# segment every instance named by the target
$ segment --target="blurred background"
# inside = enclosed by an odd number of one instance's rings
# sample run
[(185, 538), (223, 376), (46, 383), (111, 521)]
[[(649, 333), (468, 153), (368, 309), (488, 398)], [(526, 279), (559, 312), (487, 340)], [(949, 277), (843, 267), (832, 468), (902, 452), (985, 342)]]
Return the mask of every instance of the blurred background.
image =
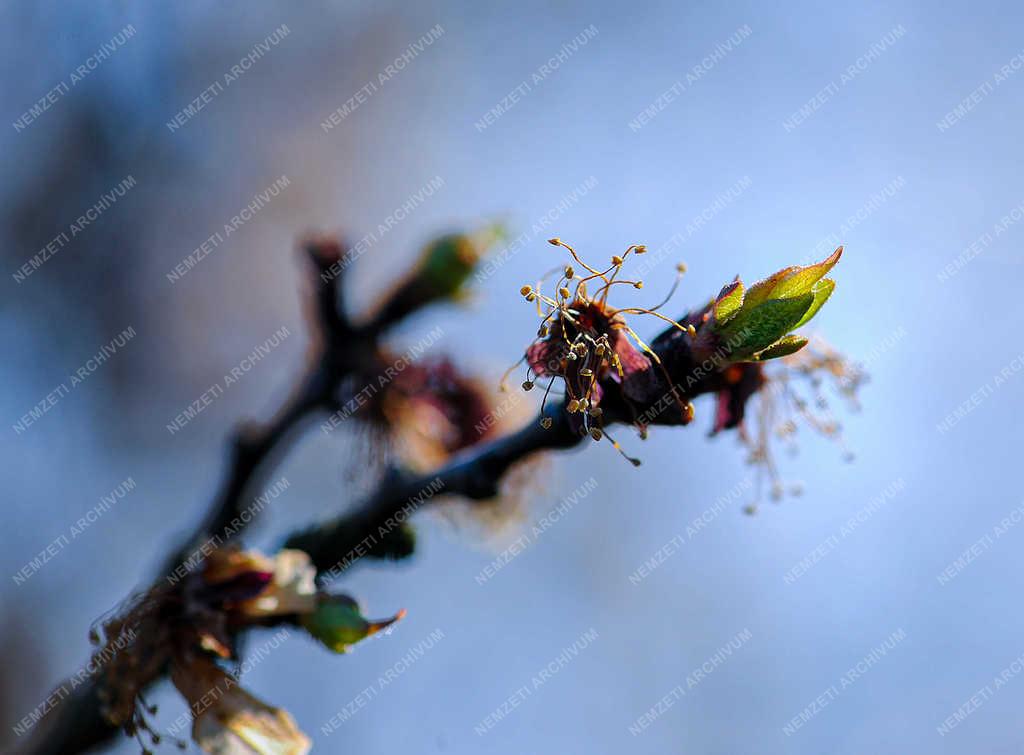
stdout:
[[(644, 277), (653, 303), (670, 284), (677, 259), (689, 265), (675, 308), (698, 305), (738, 272), (748, 281), (846, 246), (835, 295), (814, 327), (871, 373), (860, 414), (840, 414), (853, 463), (828, 440), (806, 434), (780, 471), (806, 491), (745, 517), (751, 473), (734, 432), (708, 440), (713, 401), (698, 401), (696, 425), (622, 439), (645, 463), (633, 470), (606, 443), (552, 458), (533, 486), (522, 526), (488, 537), (450, 517), (421, 514), (418, 556), (402, 565), (362, 564), (338, 583), (377, 617), (409, 609), (392, 633), (339, 658), (297, 634), (244, 675), (248, 690), (291, 711), (320, 752), (483, 752), (1019, 753), (1024, 613), (1019, 606), (1023, 496), (1012, 468), (1024, 401), (1022, 359), (1020, 121), (1024, 108), (1019, 7), (1012, 3), (765, 4), (761, 3), (368, 3), (184, 5), (17, 2), (2, 6), (4, 84), (0, 199), (4, 351), (0, 467), (6, 499), (0, 565), (0, 629), (6, 654), (0, 673), (0, 742), (18, 751), (13, 726), (89, 657), (88, 624), (156, 573), (168, 548), (200, 518), (225, 469), (226, 437), (238, 420), (268, 417), (300, 374), (309, 336), (303, 320), (304, 273), (294, 242), (310, 228), (379, 236), (351, 271), (353, 308), (368, 307), (434, 234), (502, 218), (515, 243), (465, 306), (432, 308), (393, 335), (397, 349), (443, 327), (437, 350), (496, 383), (537, 327), (516, 289), (552, 263), (546, 238), (557, 234), (598, 260), (640, 242), (652, 250)], [(344, 510), (374, 483), (346, 475), (360, 438), (311, 430), (272, 477), (290, 481), (247, 538), (270, 550), (292, 529)], [(178, 433), (166, 429), (175, 417), (282, 326), (293, 334)], [(586, 495), (489, 579), (475, 579), (506, 547), (593, 477)], [(323, 727), (438, 629), (444, 637), (334, 731)], [(130, 477), (135, 488), (71, 540), (71, 527)], [(536, 690), (531, 680), (574, 643), (587, 647)], [(226, 236), (224, 226), (284, 176), (287, 184)], [(174, 283), (173, 268), (218, 232), (224, 238)], [(169, 726), (185, 705), (165, 688), (159, 722)], [(97, 368), (77, 372), (128, 328), (131, 332)], [(27, 575), (21, 570), (55, 541), (57, 554)], [(138, 751), (124, 738), (110, 752)]]

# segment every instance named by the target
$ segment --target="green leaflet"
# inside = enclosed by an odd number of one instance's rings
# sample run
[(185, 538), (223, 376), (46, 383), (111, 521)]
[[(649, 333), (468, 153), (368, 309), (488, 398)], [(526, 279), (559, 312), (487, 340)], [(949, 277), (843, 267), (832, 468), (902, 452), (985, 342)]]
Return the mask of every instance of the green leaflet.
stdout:
[(751, 286), (745, 297), (744, 307), (753, 307), (772, 299), (787, 298), (810, 292), (814, 284), (827, 274), (840, 259), (844, 247), (838, 247), (836, 251), (822, 262), (803, 267), (794, 266), (783, 269)]
[(739, 311), (743, 303), (744, 297), (744, 288), (742, 283), (738, 278), (731, 283), (726, 285), (719, 294), (713, 306), (713, 312), (715, 321), (723, 325)]
[(370, 621), (363, 617), (358, 603), (350, 597), (342, 595), (323, 595), (316, 609), (312, 612), (301, 616), (300, 621), (303, 627), (314, 637), (331, 650), (338, 653), (346, 653), (352, 645), (401, 619), (405, 614), (404, 610), (389, 619), (378, 621)]
[(741, 310), (720, 332), (722, 338), (732, 346), (731, 356), (733, 361), (741, 361), (770, 346), (787, 334), (803, 317), (815, 300), (814, 294), (807, 293), (793, 298), (769, 300), (749, 310), (744, 306)]
[(794, 327), (794, 329), (798, 328), (810, 321), (829, 298), (834, 290), (835, 286), (835, 280), (824, 278), (815, 283), (811, 290), (814, 297), (814, 301), (802, 318)]
[(810, 321), (830, 297), (835, 287), (834, 280), (822, 277), (840, 260), (843, 248), (839, 247), (834, 253), (821, 262), (804, 267), (794, 266), (788, 267), (756, 283), (744, 292), (742, 284), (738, 279), (724, 287), (712, 304), (713, 316), (711, 327), (721, 342), (731, 347), (731, 361), (758, 361), (780, 357), (796, 352), (806, 344), (806, 340), (786, 334)]
[(790, 335), (783, 338), (774, 344), (754, 355), (754, 361), (765, 361), (771, 359), (783, 357), (795, 353), (807, 345), (808, 339), (800, 336)]
[(749, 288), (746, 294), (744, 303), (745, 307), (753, 308), (769, 300), (774, 289), (782, 279), (801, 268), (793, 266), (781, 270), (766, 278), (756, 282)]
[(772, 298), (782, 298), (810, 292), (813, 286), (831, 270), (839, 260), (844, 249), (840, 246), (834, 253), (820, 263), (801, 268), (787, 276), (778, 284), (772, 294)]

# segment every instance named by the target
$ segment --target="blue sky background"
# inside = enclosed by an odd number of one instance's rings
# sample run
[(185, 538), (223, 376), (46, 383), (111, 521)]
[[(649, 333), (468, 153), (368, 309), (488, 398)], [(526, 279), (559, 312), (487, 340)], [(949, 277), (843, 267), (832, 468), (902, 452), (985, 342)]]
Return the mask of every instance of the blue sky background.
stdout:
[[(0, 617), (14, 663), (3, 681), (3, 712), (11, 726), (87, 656), (86, 626), (155, 570), (173, 534), (194, 524), (222, 474), (226, 433), (241, 418), (267, 416), (295, 379), (306, 346), (294, 238), (310, 228), (342, 229), (360, 238), (435, 175), (445, 184), (360, 260), (351, 280), (355, 304), (366, 306), (432, 234), (500, 217), (522, 233), (591, 176), (597, 184), (483, 283), (468, 308), (433, 309), (395, 335), (408, 344), (439, 324), (457, 361), (496, 380), (536, 327), (515, 290), (551, 262), (546, 237), (557, 234), (598, 259), (640, 242), (656, 252), (680, 232), (686, 237), (645, 279), (652, 297), (669, 285), (677, 258), (690, 269), (676, 300), (680, 309), (700, 303), (738, 272), (749, 281), (844, 243), (836, 293), (815, 328), (854, 359), (871, 359), (861, 414), (841, 414), (853, 464), (829, 441), (805, 434), (782, 472), (807, 492), (747, 518), (733, 502), (639, 585), (628, 575), (750, 473), (734, 435), (708, 440), (711, 400), (698, 401), (696, 425), (626, 441), (646, 462), (636, 471), (603, 445), (552, 458), (530, 499), (530, 522), (593, 476), (597, 488), (483, 586), (473, 579), (520, 531), (490, 541), (435, 514), (420, 516), (420, 553), (408, 565), (363, 565), (338, 583), (375, 615), (410, 610), (392, 634), (338, 658), (296, 635), (244, 677), (247, 689), (291, 711), (322, 752), (418, 752), (995, 753), (1019, 751), (1024, 679), (1014, 674), (944, 737), (935, 729), (1024, 653), (1020, 591), (1022, 521), (996, 537), (993, 528), (1024, 504), (1015, 465), (1024, 400), (1022, 363), (1020, 121), (1024, 108), (1020, 9), (1014, 4), (513, 3), (465, 3), (292, 7), (255, 2), (244, 10), (14, 3), (3, 10), (4, 117), (11, 123), (128, 23), (137, 35), (23, 131), (0, 123), (4, 172), (3, 380), (0, 477), (7, 495), (0, 572), (11, 575), (129, 475), (139, 488), (21, 586), (0, 580)], [(251, 535), (268, 549), (293, 527), (344, 509), (371, 483), (344, 478), (356, 440), (310, 433), (279, 470), (293, 483)], [(283, 324), (295, 335), (178, 435), (164, 427), (180, 410)], [(165, 273), (281, 174), (292, 185), (187, 277), (171, 286)], [(72, 243), (20, 284), (9, 275), (128, 173), (139, 184)], [(138, 337), (23, 434), (11, 425), (117, 333), (132, 325)], [(172, 132), (165, 123), (282, 23), (290, 34), (182, 128)], [(337, 127), (325, 133), (319, 123), (437, 23), (445, 32)], [(320, 726), (437, 628), (445, 637), (329, 738)], [(598, 638), (484, 736), (474, 727), (589, 629)], [(628, 727), (744, 629), (751, 639), (637, 736)], [(597, 33), (487, 129), (473, 125), (577, 35), (592, 26)], [(791, 585), (783, 575), (897, 480), (904, 488)], [(741, 27), (748, 35), (639, 130), (628, 124)], [(783, 728), (896, 631), (904, 639), (792, 734)], [(936, 577), (970, 547), (989, 538), (980, 555), (944, 586)], [(692, 234), (686, 227), (741, 180), (747, 186)], [(834, 93), (794, 129), (785, 121), (830, 84)], [(952, 276), (941, 271), (987, 232), (992, 239)], [(981, 402), (943, 433), (936, 426), (980, 390)], [(953, 124), (937, 124), (981, 86), (984, 95)], [(168, 725), (183, 707), (167, 692), (161, 720)], [(883, 44), (844, 84), (842, 75)]]

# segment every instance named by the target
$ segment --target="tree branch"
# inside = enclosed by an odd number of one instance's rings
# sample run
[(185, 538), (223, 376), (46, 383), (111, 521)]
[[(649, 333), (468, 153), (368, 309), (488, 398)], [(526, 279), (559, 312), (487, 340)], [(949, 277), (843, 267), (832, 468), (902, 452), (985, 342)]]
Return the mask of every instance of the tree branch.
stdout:
[[(168, 559), (162, 575), (170, 575), (200, 544), (214, 538), (219, 545), (241, 532), (249, 518), (241, 517), (248, 493), (257, 487), (283, 456), (305, 422), (317, 411), (335, 409), (346, 378), (373, 369), (378, 337), (399, 319), (394, 313), (402, 307), (386, 305), (380, 310), (387, 322), (373, 321), (355, 327), (346, 316), (341, 301), (339, 266), (342, 260), (341, 245), (321, 239), (308, 242), (305, 249), (313, 263), (313, 319), (316, 341), (310, 365), (297, 388), (269, 423), (236, 432), (227, 476), (202, 523)], [(414, 511), (442, 495), (458, 495), (471, 500), (485, 500), (497, 496), (504, 475), (515, 464), (543, 451), (573, 448), (591, 437), (577, 428), (563, 405), (549, 409), (550, 428), (542, 428), (539, 418), (511, 435), (463, 451), (438, 470), (419, 475), (396, 469), (385, 475), (376, 492), (351, 512), (289, 536), (285, 545), (308, 552), (322, 580), (336, 576), (360, 558), (395, 555), (388, 543)], [(605, 426), (619, 423), (685, 425), (676, 406), (698, 395), (724, 389), (719, 363), (707, 359), (699, 363), (678, 333), (668, 331), (651, 344), (664, 366), (660, 387), (647, 402), (625, 401), (620, 392), (608, 391), (602, 404)], [(119, 731), (101, 715), (102, 680), (95, 675), (59, 702), (33, 734), (27, 751), (41, 755), (78, 753), (109, 740)]]
[[(310, 316), (314, 345), (309, 368), (285, 403), (265, 425), (245, 425), (234, 433), (227, 475), (201, 523), (167, 558), (159, 579), (163, 579), (189, 558), (196, 548), (214, 538), (220, 544), (238, 535), (253, 517), (243, 517), (249, 492), (257, 488), (284, 456), (302, 425), (317, 411), (333, 409), (337, 393), (345, 378), (366, 364), (360, 358), (375, 349), (376, 339), (385, 330), (373, 323), (362, 326), (353, 326), (344, 312), (342, 285), (343, 254), (341, 245), (332, 239), (314, 238), (306, 242), (303, 248), (311, 263), (312, 302)], [(95, 676), (73, 687), (70, 694), (64, 695), (32, 734), (26, 752), (59, 755), (81, 752), (105, 742), (120, 732), (101, 715), (100, 680)], [(65, 681), (58, 689), (69, 689)]]
[(456, 495), (475, 500), (485, 500), (498, 495), (501, 481), (509, 468), (535, 454), (547, 450), (572, 448), (590, 437), (572, 431), (565, 412), (559, 407), (553, 414), (554, 425), (545, 431), (536, 420), (516, 432), (460, 454), (439, 470), (415, 475), (395, 469), (386, 475), (376, 492), (353, 512), (292, 535), (287, 539), (285, 547), (303, 550), (309, 554), (322, 580), (332, 578), (361, 557), (381, 553), (380, 545), (387, 538), (419, 508), (438, 496)]

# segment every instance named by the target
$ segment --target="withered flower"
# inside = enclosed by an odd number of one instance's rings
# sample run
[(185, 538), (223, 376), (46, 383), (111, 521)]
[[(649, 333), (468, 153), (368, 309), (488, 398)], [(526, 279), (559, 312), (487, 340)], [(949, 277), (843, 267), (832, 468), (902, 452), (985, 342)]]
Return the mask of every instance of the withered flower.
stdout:
[[(610, 400), (616, 406), (643, 407), (657, 401), (660, 396), (667, 396), (679, 423), (686, 424), (693, 418), (693, 406), (676, 390), (657, 353), (643, 341), (629, 323), (628, 315), (649, 315), (667, 322), (684, 338), (695, 339), (695, 329), (657, 313), (671, 296), (682, 274), (681, 269), (666, 300), (653, 308), (634, 307), (614, 308), (607, 303), (611, 289), (618, 284), (641, 290), (643, 281), (618, 278), (624, 263), (631, 253), (642, 254), (648, 250), (642, 245), (631, 245), (621, 256), (613, 255), (608, 269), (599, 270), (585, 263), (571, 246), (555, 237), (549, 243), (566, 249), (583, 271), (579, 272), (571, 265), (551, 271), (546, 277), (558, 272), (554, 297), (543, 293), (543, 278), (534, 286), (523, 286), (520, 292), (528, 302), (535, 302), (541, 322), (536, 339), (527, 349), (523, 359), (530, 370), (522, 388), (531, 390), (537, 378), (548, 378), (541, 410), (557, 378), (563, 382), (570, 425), (578, 433), (588, 433), (596, 440), (606, 438), (625, 456), (620, 446), (608, 435), (603, 416), (603, 404)], [(541, 420), (547, 428), (552, 421), (546, 417)], [(588, 282), (596, 289), (592, 296), (588, 290)], [(635, 466), (639, 461), (626, 456)]]
[(223, 670), (210, 659), (201, 655), (191, 655), (175, 662), (171, 671), (172, 682), (188, 703), (193, 716), (192, 739), (206, 752), (215, 755), (305, 755), (311, 747), (311, 741), (296, 725), (291, 716), (284, 710), (269, 706), (243, 689), (234, 677)]
[(424, 359), (405, 368), (379, 395), (379, 411), (396, 450), (406, 464), (421, 471), (438, 466), (455, 453), (493, 436), (499, 427), (489, 420), (491, 408), (487, 390), (482, 382), (462, 373), (448, 357)]
[(338, 653), (405, 614), (376, 622), (364, 620), (354, 600), (319, 591), (315, 585), (316, 571), (306, 552), (286, 548), (272, 558), (230, 545), (209, 552), (196, 568), (176, 581), (166, 580), (128, 602), (119, 613), (102, 621), (100, 629), (90, 632), (90, 639), (97, 645), (92, 664), (103, 672), (103, 713), (109, 721), (140, 740), (147, 733), (155, 745), (162, 739), (147, 717), (157, 711), (144, 700), (144, 689), (170, 667), (175, 684), (189, 702), (194, 719), (193, 738), (205, 750), (212, 753), (305, 754), (310, 743), (285, 712), (271, 708), (239, 688), (237, 680), (217, 666), (215, 659), (238, 660), (237, 637), (240, 631), (256, 625), (287, 625), (300, 627)]
[(315, 609), (317, 592), (315, 584), (316, 570), (307, 554), (303, 551), (292, 549), (282, 549), (272, 560), (255, 551), (243, 551), (231, 548), (224, 548), (214, 552), (207, 561), (203, 577), (215, 590), (220, 585), (230, 584), (236, 580), (251, 581), (264, 580), (262, 588), (252, 596), (233, 601), (230, 605), (233, 610), (246, 617), (265, 617), (307, 613)]

